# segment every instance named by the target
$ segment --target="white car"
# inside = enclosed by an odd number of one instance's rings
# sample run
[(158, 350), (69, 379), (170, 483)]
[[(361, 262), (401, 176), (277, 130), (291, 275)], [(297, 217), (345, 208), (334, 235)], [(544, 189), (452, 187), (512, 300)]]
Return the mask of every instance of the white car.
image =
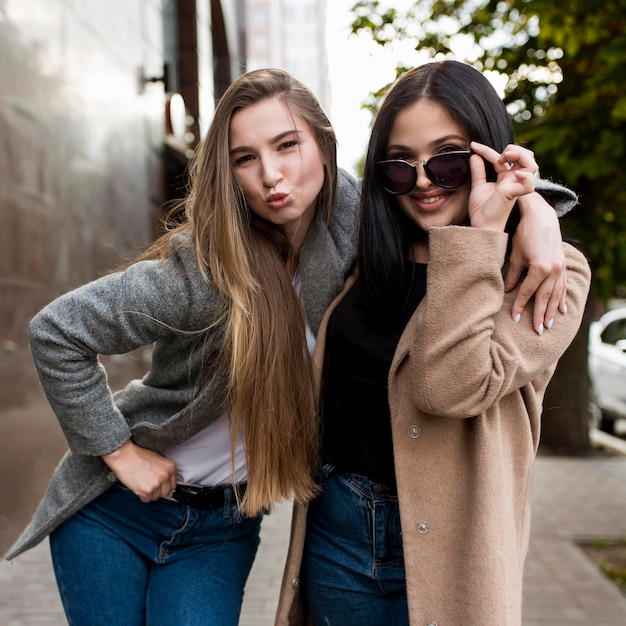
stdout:
[(599, 320), (592, 322), (589, 329), (588, 371), (591, 382), (594, 402), (601, 413), (599, 428), (612, 434), (615, 430), (615, 420), (620, 419), (626, 419), (626, 307), (621, 307), (609, 311), (601, 316)]

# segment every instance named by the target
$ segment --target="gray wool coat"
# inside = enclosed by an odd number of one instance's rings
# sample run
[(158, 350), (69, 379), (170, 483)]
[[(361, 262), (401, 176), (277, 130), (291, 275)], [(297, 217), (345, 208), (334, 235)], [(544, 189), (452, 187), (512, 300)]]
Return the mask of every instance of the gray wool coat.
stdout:
[[(218, 323), (226, 303), (213, 284), (202, 278), (192, 249), (180, 247), (165, 262), (145, 261), (87, 284), (54, 300), (33, 318), (29, 327), (31, 348), (41, 383), (70, 447), (56, 469), (34, 517), (5, 557), (10, 560), (39, 543), (63, 522), (110, 487), (115, 479), (100, 456), (113, 452), (131, 437), (136, 444), (159, 452), (179, 444), (224, 415), (224, 379), (217, 375), (197, 397), (196, 386), (205, 359), (219, 356), (222, 325)], [(328, 225), (316, 214), (300, 252), (299, 268), (304, 306), (312, 332), (317, 333), (324, 312), (342, 287), (356, 257), (360, 184), (346, 172), (340, 169), (335, 203)], [(143, 379), (132, 381), (126, 388), (112, 395), (97, 355), (123, 354), (150, 343), (153, 347), (151, 368)], [(578, 198), (571, 190), (541, 179), (535, 186), (561, 216), (575, 206)], [(199, 336), (197, 331), (211, 327), (211, 331)]]
[[(224, 414), (224, 377), (217, 375), (196, 398), (196, 387), (206, 358), (219, 357), (223, 324), (217, 322), (225, 311), (226, 301), (213, 284), (201, 276), (192, 248), (180, 246), (167, 261), (145, 261), (134, 264), (124, 271), (108, 275), (57, 298), (34, 317), (29, 327), (31, 348), (40, 380), (69, 445), (32, 520), (5, 557), (11, 559), (36, 545), (59, 525), (111, 486), (113, 478), (101, 456), (117, 449), (131, 437), (140, 446), (161, 451), (181, 443)], [(312, 331), (316, 333), (325, 309), (340, 290), (355, 260), (360, 189), (356, 180), (340, 170), (337, 193), (329, 224), (325, 224), (319, 212), (314, 218), (300, 253), (299, 270), (304, 306)], [(152, 367), (142, 380), (133, 380), (126, 388), (112, 395), (97, 354), (121, 354), (152, 343)], [(204, 333), (195, 332), (212, 327)]]

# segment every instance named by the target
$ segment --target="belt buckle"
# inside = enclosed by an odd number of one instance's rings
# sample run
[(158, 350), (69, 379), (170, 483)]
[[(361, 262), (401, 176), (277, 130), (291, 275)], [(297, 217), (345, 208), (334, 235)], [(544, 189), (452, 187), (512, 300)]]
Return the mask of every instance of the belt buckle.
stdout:
[(165, 499), (176, 503), (189, 505), (189, 502), (181, 502), (181, 499), (176, 497), (176, 491), (182, 496), (188, 496), (193, 498), (201, 494), (204, 490), (209, 488), (199, 484), (182, 482), (178, 482), (173, 492), (167, 497)]
[(178, 482), (176, 488), (181, 487), (183, 492), (187, 493), (194, 496), (201, 494), (204, 490), (208, 489), (207, 487), (199, 484), (180, 482)]

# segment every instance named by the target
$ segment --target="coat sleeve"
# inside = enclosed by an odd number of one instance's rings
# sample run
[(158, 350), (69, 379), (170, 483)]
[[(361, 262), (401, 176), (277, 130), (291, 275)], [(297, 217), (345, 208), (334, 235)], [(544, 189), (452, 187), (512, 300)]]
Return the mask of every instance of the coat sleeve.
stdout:
[(211, 317), (211, 290), (193, 263), (192, 254), (189, 250), (185, 260), (177, 253), (165, 261), (143, 261), (130, 266), (127, 270), (108, 275), (80, 287), (59, 297), (44, 308), (30, 321), (29, 334), (31, 351), (42, 386), (72, 451), (88, 455), (104, 455), (120, 447), (130, 436), (129, 426), (114, 402), (105, 371), (97, 355), (125, 354), (139, 347), (202, 329)]
[(578, 203), (578, 198), (575, 192), (559, 184), (545, 179), (537, 178), (535, 182), (535, 191), (541, 195), (555, 210), (559, 217), (563, 216), (575, 207)]
[(410, 369), (411, 387), (409, 392), (418, 409), (436, 415), (455, 417), (470, 417), (484, 412), (509, 393), (522, 387), (553, 368), (574, 337), (581, 323), (590, 283), (590, 269), (585, 257), (570, 245), (564, 244), (568, 275), (567, 314), (558, 313), (552, 328), (539, 336), (532, 327), (532, 306), (527, 306), (520, 322), (516, 324), (510, 316), (515, 293), (504, 294), (502, 268), (507, 240), (506, 234), (480, 229), (450, 226), (431, 229), (430, 234), (430, 259), (427, 278), (427, 294), (407, 326), (401, 339), (392, 370), (400, 366), (403, 360)]

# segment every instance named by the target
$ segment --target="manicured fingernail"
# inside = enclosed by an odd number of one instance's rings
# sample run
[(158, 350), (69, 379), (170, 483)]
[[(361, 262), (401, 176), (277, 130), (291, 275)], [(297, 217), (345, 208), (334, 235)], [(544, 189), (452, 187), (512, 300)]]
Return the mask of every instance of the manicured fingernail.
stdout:
[(549, 330), (553, 327), (554, 321), (554, 320), (555, 319), (551, 318), (548, 323), (547, 325), (547, 329)]
[(563, 304), (562, 311), (563, 314), (567, 313), (567, 304)]
[(519, 323), (521, 319), (521, 314), (519, 313), (517, 313), (514, 318), (514, 322), (517, 323)]
[(544, 326), (541, 322), (537, 330), (537, 333), (540, 335), (542, 335), (544, 330)]

